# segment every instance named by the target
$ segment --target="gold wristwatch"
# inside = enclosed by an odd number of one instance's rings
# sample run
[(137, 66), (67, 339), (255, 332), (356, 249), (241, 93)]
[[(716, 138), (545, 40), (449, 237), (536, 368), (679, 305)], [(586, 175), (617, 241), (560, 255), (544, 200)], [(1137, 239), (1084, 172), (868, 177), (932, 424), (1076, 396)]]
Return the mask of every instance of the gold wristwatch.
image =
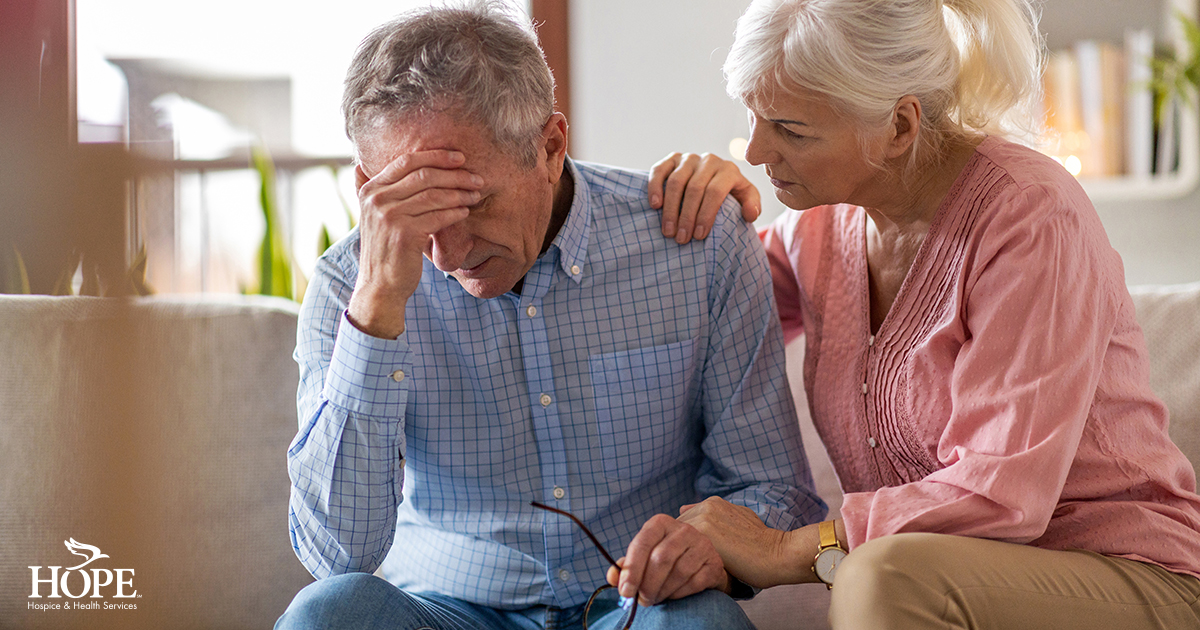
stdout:
[(832, 589), (837, 569), (841, 562), (849, 553), (842, 547), (837, 539), (834, 521), (830, 520), (819, 524), (819, 545), (812, 569), (817, 578), (826, 585), (828, 589)]

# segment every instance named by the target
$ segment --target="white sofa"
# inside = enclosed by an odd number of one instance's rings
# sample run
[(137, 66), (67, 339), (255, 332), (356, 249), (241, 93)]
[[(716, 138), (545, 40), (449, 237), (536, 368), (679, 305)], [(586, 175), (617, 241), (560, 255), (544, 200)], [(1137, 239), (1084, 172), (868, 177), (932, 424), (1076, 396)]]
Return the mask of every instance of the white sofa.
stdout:
[[(296, 429), (294, 394), (298, 375), (291, 357), (295, 336), (297, 305), (282, 300), (239, 298), (201, 300), (165, 297), (131, 300), (0, 296), (0, 410), (0, 628), (269, 628), (296, 592), (311, 580), (291, 550), (287, 532), (286, 448)], [(1152, 384), (1172, 410), (1172, 436), (1194, 462), (1200, 462), (1200, 284), (1133, 290), (1152, 357)], [(71, 539), (97, 547), (107, 556), (92, 567), (132, 568), (137, 610), (36, 611), (29, 603), (51, 601), (44, 583), (41, 600), (31, 599), (31, 567), (72, 566), (81, 562), (63, 544)], [(743, 605), (761, 630), (827, 627), (828, 592), (820, 584), (769, 589)], [(801, 421), (819, 489), (836, 513), (840, 498), (832, 471), (806, 416)], [(799, 376), (803, 344), (789, 346), (789, 372)], [(96, 602), (117, 602), (109, 585)], [(798, 378), (792, 378), (798, 400), (804, 401)]]

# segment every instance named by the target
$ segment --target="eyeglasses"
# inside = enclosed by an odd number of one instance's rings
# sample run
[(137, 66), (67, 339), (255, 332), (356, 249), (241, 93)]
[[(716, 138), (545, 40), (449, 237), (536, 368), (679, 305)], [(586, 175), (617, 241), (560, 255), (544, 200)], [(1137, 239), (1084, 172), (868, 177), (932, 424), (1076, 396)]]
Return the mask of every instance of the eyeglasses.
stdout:
[[(607, 561), (614, 567), (621, 568), (596, 537), (577, 517), (568, 512), (534, 501), (530, 504), (536, 508), (543, 509), (567, 517), (577, 525), (596, 547)], [(628, 616), (625, 623), (621, 626), (621, 630), (629, 630), (634, 620), (638, 608), (637, 597), (623, 598), (620, 607), (626, 609)], [(583, 630), (588, 630), (589, 613), (597, 597), (607, 589), (615, 588), (612, 585), (605, 583), (594, 591), (585, 606), (583, 618)]]

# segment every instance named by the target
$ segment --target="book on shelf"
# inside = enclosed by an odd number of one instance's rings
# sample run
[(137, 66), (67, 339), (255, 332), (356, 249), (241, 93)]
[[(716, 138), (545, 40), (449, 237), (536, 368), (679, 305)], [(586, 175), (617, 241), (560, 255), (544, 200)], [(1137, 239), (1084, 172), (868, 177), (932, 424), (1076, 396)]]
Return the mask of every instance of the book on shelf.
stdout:
[(1154, 52), (1154, 37), (1149, 29), (1126, 30), (1125, 37), (1125, 50), (1127, 69), (1127, 88), (1125, 96), (1126, 105), (1125, 110), (1126, 172), (1131, 176), (1141, 179), (1149, 178), (1153, 172), (1155, 141), (1154, 114), (1154, 100), (1151, 88), (1152, 73), (1151, 62)]
[(1153, 174), (1169, 172), (1177, 162), (1177, 143), (1173, 141), (1175, 123), (1168, 114), (1156, 127), (1153, 96), (1150, 83), (1154, 38), (1149, 29), (1129, 29), (1121, 44), (1083, 39), (1070, 48), (1051, 52), (1043, 78), (1046, 134), (1040, 149), (1062, 163), (1074, 175), (1084, 178), (1108, 178), (1117, 177), (1150, 178)]

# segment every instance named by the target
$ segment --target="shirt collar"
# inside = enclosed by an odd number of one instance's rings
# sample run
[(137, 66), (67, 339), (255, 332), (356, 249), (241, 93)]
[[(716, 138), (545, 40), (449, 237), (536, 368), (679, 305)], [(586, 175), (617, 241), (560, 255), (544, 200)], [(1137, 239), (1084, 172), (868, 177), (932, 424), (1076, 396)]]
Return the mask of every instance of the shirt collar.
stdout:
[(589, 188), (572, 160), (568, 156), (564, 161), (565, 175), (569, 175), (572, 179), (574, 191), (570, 210), (566, 219), (552, 243), (552, 247), (556, 247), (560, 250), (559, 263), (563, 271), (577, 284), (581, 282), (587, 270), (585, 266), (588, 242), (591, 225), (591, 198)]
[[(552, 249), (556, 248), (560, 251), (559, 264), (565, 274), (577, 284), (581, 283), (585, 270), (586, 253), (591, 224), (590, 193), (578, 170), (571, 159), (567, 157), (564, 161), (565, 175), (569, 175), (572, 179), (574, 189), (572, 202), (567, 218), (547, 251), (542, 257), (553, 255)], [(453, 280), (452, 272), (442, 272), (443, 276), (447, 279)]]

